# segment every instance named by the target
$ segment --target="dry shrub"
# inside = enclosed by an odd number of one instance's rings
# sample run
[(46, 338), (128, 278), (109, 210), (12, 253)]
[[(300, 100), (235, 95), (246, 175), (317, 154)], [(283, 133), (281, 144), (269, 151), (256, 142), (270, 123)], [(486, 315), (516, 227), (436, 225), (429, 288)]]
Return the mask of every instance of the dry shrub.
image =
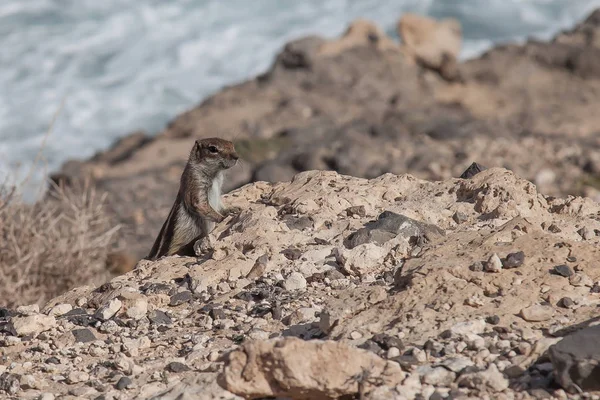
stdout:
[(105, 197), (97, 194), (93, 188), (86, 184), (73, 188), (53, 187), (43, 199), (34, 204), (25, 204), (18, 190), (6, 184), (0, 184), (0, 306), (12, 306), (24, 304), (42, 303), (76, 286), (87, 284), (96, 284), (105, 281), (109, 276), (105, 263), (111, 239), (118, 227), (112, 226), (103, 208)]

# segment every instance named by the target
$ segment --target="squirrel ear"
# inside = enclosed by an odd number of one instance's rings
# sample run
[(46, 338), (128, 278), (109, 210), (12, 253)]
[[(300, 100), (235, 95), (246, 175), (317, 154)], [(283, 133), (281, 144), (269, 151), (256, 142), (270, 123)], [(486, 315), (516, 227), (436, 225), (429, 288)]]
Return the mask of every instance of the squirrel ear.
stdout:
[(201, 146), (199, 140), (196, 140), (194, 146), (194, 150), (198, 152), (200, 152), (201, 148)]

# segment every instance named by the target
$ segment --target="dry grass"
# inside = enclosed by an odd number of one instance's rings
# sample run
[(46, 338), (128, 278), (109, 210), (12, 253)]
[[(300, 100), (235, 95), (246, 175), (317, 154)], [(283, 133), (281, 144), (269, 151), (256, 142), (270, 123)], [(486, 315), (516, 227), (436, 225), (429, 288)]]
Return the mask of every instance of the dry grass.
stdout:
[(0, 306), (11, 306), (23, 304), (42, 303), (78, 285), (99, 283), (110, 277), (105, 265), (111, 239), (118, 227), (111, 226), (103, 208), (104, 196), (100, 196), (87, 183), (74, 188), (53, 187), (43, 199), (34, 204), (24, 203), (18, 189), (6, 183), (0, 185)]

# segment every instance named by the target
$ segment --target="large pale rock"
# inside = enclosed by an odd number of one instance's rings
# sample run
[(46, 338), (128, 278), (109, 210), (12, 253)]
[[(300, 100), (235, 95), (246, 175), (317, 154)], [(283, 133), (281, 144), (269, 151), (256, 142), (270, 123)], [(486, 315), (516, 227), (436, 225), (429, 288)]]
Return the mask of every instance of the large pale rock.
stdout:
[(398, 32), (403, 42), (405, 51), (414, 57), (417, 62), (428, 68), (438, 71), (444, 77), (450, 79), (455, 78), (457, 74), (456, 63), (461, 49), (462, 35), (462, 31), (460, 23), (454, 19), (447, 19), (439, 21), (426, 17), (412, 14), (404, 14), (398, 23)]
[(295, 338), (286, 338), (275, 340), (249, 342), (228, 355), (223, 373), (219, 377), (219, 384), (227, 390), (246, 398), (267, 397), (283, 397), (297, 399), (333, 399), (345, 396), (358, 394), (361, 387), (367, 392), (374, 390), (374, 382), (379, 386), (394, 386), (400, 383), (406, 376), (397, 363), (384, 360), (372, 353), (337, 342), (329, 341), (305, 341)]
[(34, 314), (34, 315), (19, 317), (15, 317), (12, 321), (15, 330), (18, 336), (35, 335), (53, 328), (56, 326), (56, 320), (53, 316), (49, 316), (41, 314)]

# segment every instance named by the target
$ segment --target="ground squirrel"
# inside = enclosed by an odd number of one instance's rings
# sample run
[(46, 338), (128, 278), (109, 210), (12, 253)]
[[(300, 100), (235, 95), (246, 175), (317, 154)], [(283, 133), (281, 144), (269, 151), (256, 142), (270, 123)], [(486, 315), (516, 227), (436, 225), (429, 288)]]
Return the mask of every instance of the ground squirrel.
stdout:
[(225, 209), (221, 201), (221, 190), (223, 182), (223, 172), (236, 164), (239, 158), (232, 142), (217, 138), (209, 138), (196, 141), (181, 177), (179, 192), (168, 216), (147, 258), (153, 260), (169, 255), (194, 255), (194, 243), (199, 239), (207, 237), (216, 222), (221, 222), (230, 211)]

